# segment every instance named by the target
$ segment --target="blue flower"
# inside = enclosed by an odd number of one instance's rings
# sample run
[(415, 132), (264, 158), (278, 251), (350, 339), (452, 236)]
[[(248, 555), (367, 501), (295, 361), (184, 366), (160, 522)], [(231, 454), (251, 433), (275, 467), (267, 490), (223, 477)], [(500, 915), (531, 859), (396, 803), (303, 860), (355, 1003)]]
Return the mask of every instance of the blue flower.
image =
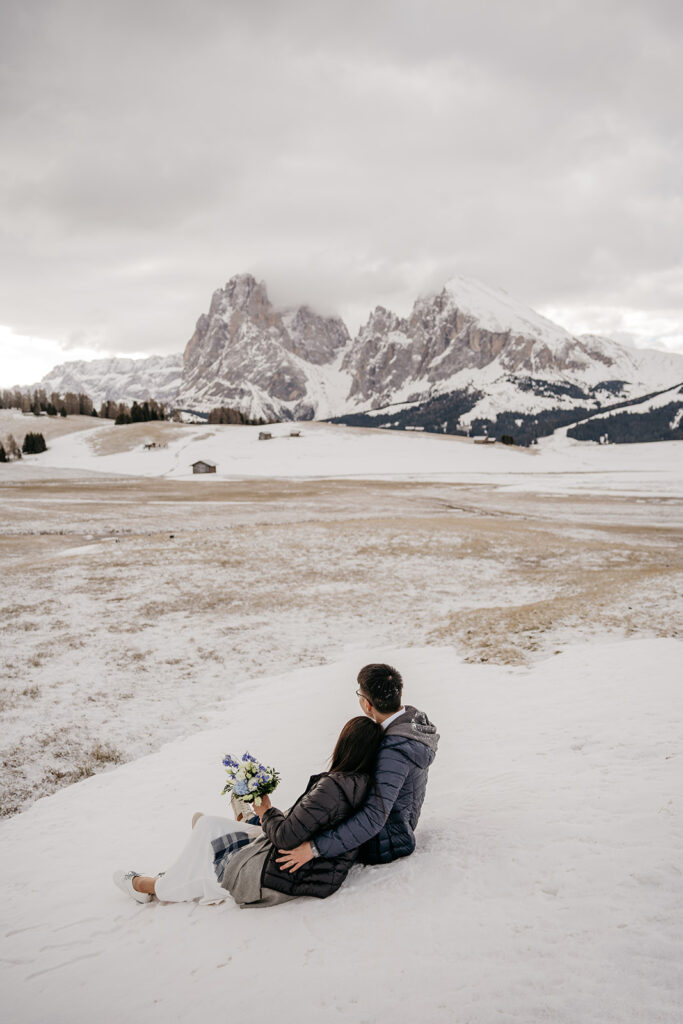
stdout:
[(246, 752), (242, 755), (242, 761), (245, 762), (254, 761), (256, 760), (250, 753)]
[(244, 780), (238, 780), (234, 786), (234, 792), (236, 796), (242, 796), (249, 792), (248, 783)]

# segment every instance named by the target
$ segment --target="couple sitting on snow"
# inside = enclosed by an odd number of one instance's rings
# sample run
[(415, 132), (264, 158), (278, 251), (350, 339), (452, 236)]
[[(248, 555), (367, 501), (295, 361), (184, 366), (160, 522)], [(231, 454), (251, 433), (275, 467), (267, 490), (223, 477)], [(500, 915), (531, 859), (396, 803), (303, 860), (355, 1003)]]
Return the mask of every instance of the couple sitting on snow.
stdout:
[(198, 899), (203, 903), (216, 903), (231, 895), (240, 906), (271, 906), (303, 895), (324, 898), (338, 890), (356, 859), (367, 864), (386, 863), (414, 852), (415, 831), (425, 794), (429, 767), (434, 759), (439, 737), (425, 713), (401, 704), (402, 678), (396, 670), (386, 664), (371, 664), (359, 671), (357, 696), (365, 716), (353, 718), (343, 727), (333, 753), (329, 771), (311, 777), (306, 790), (287, 813), (276, 809), (265, 795), (255, 810), (261, 825), (243, 823), (215, 816), (194, 815), (192, 836), (178, 859), (166, 872), (154, 878), (131, 871), (115, 873), (114, 882), (139, 903), (148, 902), (154, 894), (162, 901), (175, 902)]

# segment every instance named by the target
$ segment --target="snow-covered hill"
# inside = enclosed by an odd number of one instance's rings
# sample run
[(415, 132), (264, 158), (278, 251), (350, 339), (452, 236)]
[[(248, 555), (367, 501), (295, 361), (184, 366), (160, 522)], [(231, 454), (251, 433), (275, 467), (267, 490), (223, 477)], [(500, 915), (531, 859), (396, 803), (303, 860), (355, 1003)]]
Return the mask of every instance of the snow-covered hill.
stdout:
[(655, 441), (683, 441), (683, 384), (634, 402), (627, 407), (594, 414), (569, 427), (565, 432), (567, 436), (578, 440), (601, 441), (605, 443), (639, 443)]
[[(116, 426), (110, 421), (75, 434), (51, 437), (47, 451), (4, 466), (3, 480), (49, 477), (53, 472), (92, 473), (193, 480), (197, 488), (216, 480), (245, 479), (333, 479), (438, 480), (490, 484), (507, 489), (564, 493), (614, 493), (663, 496), (683, 495), (683, 440), (664, 445), (631, 444), (627, 446), (587, 444), (564, 437), (550, 438), (531, 448), (476, 444), (472, 439), (424, 432), (356, 429), (333, 424), (307, 423), (297, 428), (302, 436), (292, 437), (289, 423), (271, 427), (272, 440), (259, 441), (260, 428), (248, 426), (190, 425), (162, 422)], [(22, 423), (32, 426), (33, 419), (6, 411), (0, 418), (0, 431), (18, 433)], [(192, 476), (192, 463), (208, 459), (216, 463), (216, 474)]]
[(23, 1024), (115, 1024), (126, 1019), (142, 1024), (267, 1016), (281, 1021), (428, 1022), (595, 1024), (678, 1024), (683, 996), (680, 961), (683, 931), (679, 864), (683, 858), (680, 687), (681, 643), (664, 639), (578, 647), (527, 670), (461, 663), (452, 649), (366, 650), (360, 660), (390, 660), (403, 671), (407, 699), (429, 712), (442, 735), (412, 856), (387, 866), (354, 868), (342, 890), (326, 901), (303, 899), (271, 909), (240, 911), (230, 901), (220, 906), (135, 904), (111, 884), (114, 869), (162, 870), (186, 839), (194, 810), (225, 814), (221, 759), (226, 750), (250, 749), (279, 768), (283, 779), (274, 801), (286, 808), (326, 761), (342, 722), (359, 712), (353, 690), (359, 659), (250, 682), (246, 680), (205, 732), (174, 742), (157, 753), (69, 787), (2, 825), (3, 928), (0, 934), (0, 975), (5, 1019)]

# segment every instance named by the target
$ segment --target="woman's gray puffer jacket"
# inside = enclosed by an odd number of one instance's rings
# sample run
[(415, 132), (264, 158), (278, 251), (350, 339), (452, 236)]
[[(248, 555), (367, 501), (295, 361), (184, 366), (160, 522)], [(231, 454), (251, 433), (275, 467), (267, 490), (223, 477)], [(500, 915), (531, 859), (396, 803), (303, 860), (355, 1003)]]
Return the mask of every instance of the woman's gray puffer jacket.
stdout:
[(288, 812), (284, 813), (276, 808), (269, 808), (262, 817), (262, 828), (272, 847), (264, 864), (261, 880), (261, 886), (294, 896), (309, 896), (324, 898), (335, 892), (341, 885), (358, 855), (358, 850), (350, 850), (331, 858), (319, 857), (301, 867), (295, 872), (281, 871), (276, 861), (279, 849), (292, 849), (325, 829), (333, 828), (354, 813), (365, 801), (370, 785), (369, 776), (365, 774), (330, 772), (312, 776), (305, 791)]

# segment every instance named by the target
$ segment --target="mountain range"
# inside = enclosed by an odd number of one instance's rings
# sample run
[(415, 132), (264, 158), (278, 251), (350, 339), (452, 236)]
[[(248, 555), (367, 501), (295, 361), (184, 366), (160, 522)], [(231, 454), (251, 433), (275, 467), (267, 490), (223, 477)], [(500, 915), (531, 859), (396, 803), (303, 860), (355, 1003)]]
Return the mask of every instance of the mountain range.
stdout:
[(596, 335), (575, 336), (503, 292), (466, 277), (453, 277), (438, 293), (419, 298), (406, 318), (378, 305), (353, 338), (341, 317), (320, 315), (308, 306), (278, 309), (269, 300), (265, 283), (242, 273), (214, 292), (208, 311), (201, 315), (182, 356), (67, 362), (53, 369), (39, 384), (48, 391), (85, 391), (98, 403), (106, 398), (123, 401), (153, 397), (177, 407), (205, 413), (219, 405), (235, 407), (251, 417), (298, 420), (323, 419), (377, 426), (412, 427), (449, 432), (468, 430), (509, 430), (527, 444), (533, 434), (618, 406), (625, 406), (683, 383), (683, 355), (650, 350), (637, 350)]

